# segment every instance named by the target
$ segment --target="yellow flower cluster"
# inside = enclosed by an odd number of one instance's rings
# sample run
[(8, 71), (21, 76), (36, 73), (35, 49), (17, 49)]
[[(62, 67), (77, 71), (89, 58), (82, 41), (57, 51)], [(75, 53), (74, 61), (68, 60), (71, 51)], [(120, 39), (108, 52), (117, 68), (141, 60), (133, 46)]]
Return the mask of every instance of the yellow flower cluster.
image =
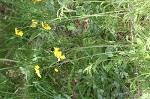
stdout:
[[(54, 47), (54, 51), (53, 51), (55, 56), (58, 58), (58, 62), (59, 61), (66, 58), (65, 55), (62, 54), (62, 53), (58, 47)], [(34, 67), (35, 73), (36, 71), (37, 76), (41, 78), (40, 70), (40, 66), (36, 65)], [(46, 30), (51, 30), (51, 28), (46, 22), (42, 21), (42, 27)], [(23, 31), (22, 31), (17, 28), (15, 28), (15, 34), (19, 36), (23, 36), (24, 32), (23, 34)], [(33, 19), (32, 22), (31, 26), (29, 27), (33, 28), (36, 28), (38, 24), (38, 21)], [(55, 70), (53, 71), (58, 72), (58, 69), (56, 68), (53, 69)], [(37, 0), (40, 1), (42, 0)]]
[(42, 22), (42, 27), (46, 30), (51, 30), (51, 28), (46, 22)]
[[(42, 27), (46, 30), (51, 30), (51, 28), (46, 22), (42, 21)], [(32, 22), (30, 27), (32, 28), (36, 28), (38, 24), (38, 21), (33, 19), (32, 18)], [(15, 29), (15, 34), (21, 36), (23, 36), (23, 32), (22, 31), (17, 29), (16, 27)]]
[(60, 59), (65, 59), (66, 58), (65, 55), (63, 55), (61, 51), (60, 52), (58, 47), (54, 47), (54, 51), (53, 51), (55, 56), (58, 58), (58, 61), (62, 60)]
[[(42, 21), (42, 27), (46, 30), (51, 30), (51, 28), (47, 23)], [(32, 28), (36, 28), (38, 24), (38, 21), (37, 21), (33, 19), (32, 22), (31, 26)]]
[(37, 21), (33, 19), (32, 22), (31, 26), (29, 27), (33, 28), (36, 28), (38, 24), (38, 22)]
[[(37, 76), (41, 78), (40, 69), (41, 68), (37, 65), (35, 65), (34, 69), (37, 75)], [(55, 70), (53, 71), (58, 72), (58, 69), (56, 68), (53, 69)]]
[(37, 64), (34, 68), (34, 69), (36, 72), (37, 76), (41, 78), (40, 69), (40, 68)]
[[(58, 47), (54, 47), (54, 51), (53, 51), (55, 56), (58, 58), (58, 62), (59, 61), (66, 58), (65, 55), (64, 56)], [(40, 77), (41, 79), (40, 68), (37, 64), (34, 68), (35, 71), (39, 78)], [(54, 70), (57, 74), (58, 70), (57, 67), (56, 69), (55, 67)]]
[(21, 36), (23, 36), (23, 32), (22, 31), (17, 29), (16, 27), (15, 29), (15, 34)]

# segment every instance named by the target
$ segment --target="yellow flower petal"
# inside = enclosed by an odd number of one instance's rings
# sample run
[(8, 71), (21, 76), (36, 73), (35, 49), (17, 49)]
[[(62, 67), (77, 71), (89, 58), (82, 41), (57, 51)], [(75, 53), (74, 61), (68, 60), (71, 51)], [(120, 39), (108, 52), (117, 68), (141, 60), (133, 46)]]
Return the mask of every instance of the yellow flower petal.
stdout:
[(38, 71), (36, 72), (37, 76), (41, 78), (41, 76), (40, 71)]
[(22, 31), (17, 29), (16, 27), (15, 29), (15, 34), (21, 36), (23, 36), (23, 32)]
[(46, 30), (51, 30), (51, 28), (46, 22), (42, 22), (42, 27)]
[(34, 68), (34, 69), (36, 72), (36, 74), (39, 75), (37, 76), (41, 78), (40, 69), (39, 71), (40, 68), (37, 64)]
[(41, 68), (37, 65), (34, 67), (35, 71), (39, 70)]
[(59, 48), (58, 47), (54, 47), (54, 51), (59, 51)]
[(37, 21), (33, 19), (32, 22), (31, 26), (29, 27), (36, 28), (38, 24), (38, 22)]
[(56, 68), (53, 69), (55, 70), (53, 71), (58, 72), (58, 69)]
[(55, 47), (54, 48), (54, 54), (58, 59), (59, 62), (61, 59), (65, 59), (66, 58), (65, 55), (64, 56), (60, 50), (59, 52), (59, 48)]
[(65, 59), (66, 57), (63, 55), (60, 56), (61, 59)]
[(60, 57), (62, 53), (61, 51), (55, 51), (54, 54), (57, 58), (61, 58)]

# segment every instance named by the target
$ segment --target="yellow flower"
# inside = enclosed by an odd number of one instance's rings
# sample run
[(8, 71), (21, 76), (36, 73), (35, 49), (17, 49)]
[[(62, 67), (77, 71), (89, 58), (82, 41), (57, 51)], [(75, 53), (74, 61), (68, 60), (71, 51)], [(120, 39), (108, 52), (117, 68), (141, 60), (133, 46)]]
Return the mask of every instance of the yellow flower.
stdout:
[(66, 57), (63, 55), (60, 56), (61, 59), (65, 59)]
[(51, 28), (46, 22), (42, 22), (42, 27), (46, 30), (51, 30)]
[(16, 27), (15, 29), (15, 34), (21, 36), (23, 36), (23, 32), (22, 31), (17, 29)]
[(53, 71), (58, 72), (58, 69), (56, 68), (53, 69), (55, 70)]
[(59, 51), (59, 48), (55, 47), (54, 46), (54, 51)]
[(62, 53), (61, 51), (54, 51), (54, 55), (58, 58), (61, 58), (59, 57), (63, 54)]
[(58, 59), (59, 62), (61, 59), (65, 59), (66, 57), (61, 53), (63, 52), (59, 51), (59, 48), (55, 47), (54, 48), (54, 54)]
[(29, 27), (33, 28), (36, 28), (38, 23), (37, 21), (33, 19), (32, 22), (31, 26)]
[(34, 69), (36, 72), (36, 74), (39, 75), (37, 76), (41, 78), (40, 69), (39, 71), (40, 68), (37, 64), (34, 68)]

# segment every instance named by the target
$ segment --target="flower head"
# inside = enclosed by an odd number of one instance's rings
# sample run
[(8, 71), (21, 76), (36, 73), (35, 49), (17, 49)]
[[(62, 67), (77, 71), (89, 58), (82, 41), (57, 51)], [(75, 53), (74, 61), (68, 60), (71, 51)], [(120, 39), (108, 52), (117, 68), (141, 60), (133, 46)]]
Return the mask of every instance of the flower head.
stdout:
[(55, 70), (53, 71), (58, 72), (58, 69), (56, 68), (53, 69)]
[(55, 47), (54, 46), (54, 51), (53, 51), (55, 56), (58, 58), (58, 61), (62, 60), (60, 59), (65, 59), (66, 58), (65, 55), (64, 56), (60, 50), (59, 52), (59, 48)]
[(17, 29), (16, 27), (15, 29), (15, 34), (21, 36), (23, 36), (23, 32), (22, 31)]
[(40, 69), (39, 71), (40, 68), (37, 64), (34, 68), (35, 71), (39, 78), (40, 77), (41, 79)]
[(38, 23), (37, 21), (33, 19), (32, 22), (31, 26), (29, 27), (33, 28), (36, 28)]
[(46, 30), (51, 30), (51, 28), (46, 22), (42, 22), (42, 27)]
[(54, 47), (54, 51), (57, 51), (55, 52), (59, 51), (59, 48), (58, 47)]
[(61, 59), (65, 59), (66, 57), (63, 55), (60, 56)]

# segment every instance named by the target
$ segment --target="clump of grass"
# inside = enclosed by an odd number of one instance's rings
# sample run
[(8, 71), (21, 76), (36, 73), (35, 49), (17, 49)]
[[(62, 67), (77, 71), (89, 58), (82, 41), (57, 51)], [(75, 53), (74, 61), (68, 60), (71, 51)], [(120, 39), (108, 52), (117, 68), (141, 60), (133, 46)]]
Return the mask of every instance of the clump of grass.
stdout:
[[(115, 1), (111, 0), (107, 1), (102, 0), (100, 1), (71, 1), (65, 0), (61, 1), (55, 0), (43, 0), (39, 1), (33, 0), (19, 0), (15, 1), (5, 0), (0, 1), (0, 7), (4, 8), (1, 12), (0, 34), (1, 50), (0, 48), (1, 76), (0, 86), (1, 98), (47, 98), (51, 99), (53, 98), (84, 99), (88, 98), (93, 99), (102, 98), (103, 99), (128, 98), (147, 97), (150, 93), (148, 92), (150, 83), (147, 81), (150, 79), (149, 68), (149, 58), (150, 60), (149, 52), (150, 48), (149, 37), (149, 30), (148, 26), (149, 20), (149, 9), (147, 0), (129, 1), (121, 0), (123, 1)], [(141, 4), (145, 5), (144, 8)]]

